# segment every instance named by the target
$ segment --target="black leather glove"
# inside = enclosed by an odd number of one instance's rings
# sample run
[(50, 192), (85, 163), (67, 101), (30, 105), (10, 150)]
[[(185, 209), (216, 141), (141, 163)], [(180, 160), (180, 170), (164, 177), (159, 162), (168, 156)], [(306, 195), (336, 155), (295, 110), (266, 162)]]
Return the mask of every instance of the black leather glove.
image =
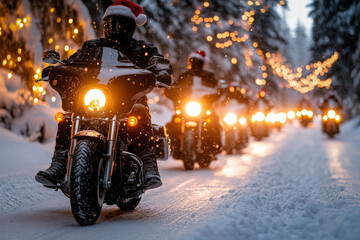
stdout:
[(168, 72), (164, 70), (159, 72), (156, 75), (156, 80), (168, 86), (171, 86), (172, 82), (172, 78), (171, 74), (168, 73)]

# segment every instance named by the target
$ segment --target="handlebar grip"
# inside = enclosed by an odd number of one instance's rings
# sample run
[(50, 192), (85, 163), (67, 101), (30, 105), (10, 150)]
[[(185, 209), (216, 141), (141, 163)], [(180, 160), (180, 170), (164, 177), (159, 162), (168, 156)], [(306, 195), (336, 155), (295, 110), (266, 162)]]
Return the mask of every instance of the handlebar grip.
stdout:
[(169, 89), (172, 87), (168, 85), (158, 81), (156, 81), (156, 86), (159, 87)]

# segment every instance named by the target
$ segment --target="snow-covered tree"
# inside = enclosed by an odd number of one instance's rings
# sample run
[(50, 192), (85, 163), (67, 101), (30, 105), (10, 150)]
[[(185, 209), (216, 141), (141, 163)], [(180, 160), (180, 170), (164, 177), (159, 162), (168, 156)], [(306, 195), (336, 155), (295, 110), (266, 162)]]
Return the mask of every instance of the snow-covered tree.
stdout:
[(359, 13), (360, 7), (360, 1), (314, 0), (313, 0), (311, 5), (312, 9), (311, 15), (314, 20), (312, 32), (313, 41), (312, 52), (314, 61), (318, 61), (331, 55), (334, 51), (338, 51), (339, 55), (339, 60), (335, 63), (333, 67), (325, 76), (334, 78), (332, 86), (344, 100), (345, 107), (353, 112), (357, 108), (354, 104), (359, 98), (359, 87), (360, 73), (359, 57), (360, 17)]

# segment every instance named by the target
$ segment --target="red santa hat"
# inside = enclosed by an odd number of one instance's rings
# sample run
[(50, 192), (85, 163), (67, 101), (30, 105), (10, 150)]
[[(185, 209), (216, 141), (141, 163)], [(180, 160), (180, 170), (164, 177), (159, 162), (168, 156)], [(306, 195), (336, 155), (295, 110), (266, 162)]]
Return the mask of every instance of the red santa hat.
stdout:
[(144, 15), (142, 7), (135, 3), (128, 0), (117, 0), (115, 3), (107, 8), (104, 14), (103, 19), (108, 16), (114, 15), (118, 15), (128, 17), (135, 20), (135, 21), (138, 26), (142, 26), (146, 23), (147, 19), (146, 15)]
[(196, 51), (192, 53), (191, 53), (189, 57), (190, 58), (196, 58), (201, 60), (205, 62), (207, 62), (209, 60), (207, 56), (206, 55), (205, 51)]

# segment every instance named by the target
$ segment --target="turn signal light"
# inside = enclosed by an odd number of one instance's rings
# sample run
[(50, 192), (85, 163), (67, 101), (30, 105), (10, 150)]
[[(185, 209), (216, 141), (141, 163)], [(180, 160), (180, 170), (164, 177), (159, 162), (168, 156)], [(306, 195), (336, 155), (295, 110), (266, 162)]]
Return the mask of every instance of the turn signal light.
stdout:
[(55, 120), (60, 123), (61, 121), (62, 123), (65, 119), (65, 117), (63, 113), (61, 112), (59, 112), (55, 114)]
[(134, 116), (130, 116), (128, 119), (128, 125), (131, 127), (135, 127), (138, 123), (138, 119)]

